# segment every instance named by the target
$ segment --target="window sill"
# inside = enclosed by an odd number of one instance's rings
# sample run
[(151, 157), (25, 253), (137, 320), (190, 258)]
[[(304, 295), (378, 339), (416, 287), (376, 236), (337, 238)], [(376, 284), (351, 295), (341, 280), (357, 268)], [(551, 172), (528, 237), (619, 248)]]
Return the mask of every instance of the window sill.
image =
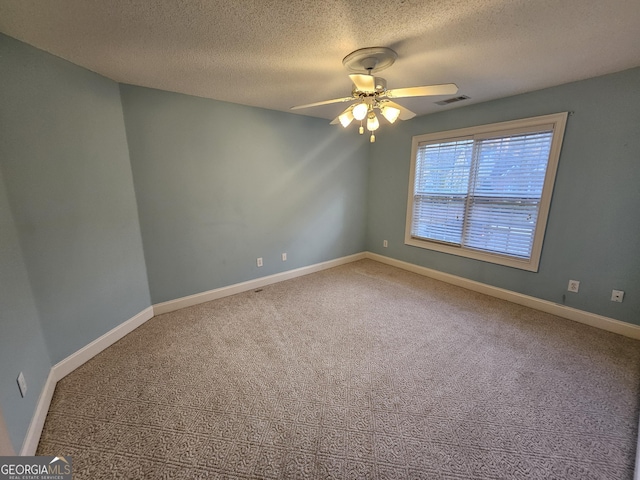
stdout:
[(404, 243), (407, 245), (449, 254), (481, 261), (533, 272), (537, 272), (539, 267), (539, 255), (533, 255), (530, 260), (516, 258), (503, 255), (484, 252), (468, 248), (455, 246), (447, 244), (418, 239), (414, 237), (406, 237)]

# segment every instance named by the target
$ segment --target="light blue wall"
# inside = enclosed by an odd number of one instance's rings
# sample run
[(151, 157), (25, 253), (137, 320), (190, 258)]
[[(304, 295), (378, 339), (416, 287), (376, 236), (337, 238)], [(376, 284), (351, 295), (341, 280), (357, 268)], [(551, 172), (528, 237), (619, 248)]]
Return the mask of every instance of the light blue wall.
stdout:
[[(15, 451), (19, 452), (37, 402), (41, 388), (45, 384), (51, 365), (32, 292), (6, 195), (4, 179), (0, 169), (0, 401), (11, 440)], [(24, 374), (27, 384), (27, 393), (24, 399), (20, 395), (16, 380), (21, 370)]]
[[(640, 167), (640, 69), (418, 118), (381, 129), (373, 147), (351, 129), (343, 130), (316, 119), (137, 87), (121, 85), (0, 34), (0, 401), (15, 449), (19, 451), (50, 367), (152, 304), (367, 250), (548, 300), (585, 310), (640, 325)], [(569, 118), (539, 273), (532, 273), (406, 246), (403, 242), (412, 135), (569, 110), (576, 113)], [(22, 370), (30, 386), (26, 399), (20, 399), (15, 379)], [(612, 287), (628, 292), (623, 304), (609, 302)], [(568, 278), (582, 281), (577, 296), (566, 292)], [(265, 260), (262, 269), (254, 264), (258, 256)], [(281, 252), (288, 252), (288, 262), (280, 261)], [(382, 239), (390, 240), (389, 248), (382, 249)]]
[[(371, 156), (367, 241), (367, 249), (373, 252), (557, 303), (562, 303), (575, 308), (640, 325), (640, 68), (619, 73), (413, 119), (381, 130)], [(568, 119), (542, 255), (539, 272), (533, 273), (404, 245), (404, 237), (412, 136), (421, 134), (559, 112), (574, 111)], [(612, 303), (610, 299), (612, 288), (627, 291), (623, 303)], [(566, 291), (569, 278), (581, 281), (579, 294), (573, 294)], [(389, 240), (389, 248), (382, 248), (383, 239)]]
[[(121, 91), (152, 300), (156, 303), (360, 252), (364, 250), (369, 144), (352, 130), (345, 131), (322, 120), (122, 84)], [(256, 257), (263, 257), (264, 267), (256, 267)], [(288, 254), (287, 263), (280, 260), (283, 252)]]
[[(0, 36), (0, 124), (1, 128), (0, 155), (8, 198), (51, 360), (55, 364), (150, 305), (150, 300), (118, 84), (103, 77), (5, 36)], [(14, 371), (23, 368), (16, 360)], [(5, 415), (11, 416), (9, 409), (5, 408)]]

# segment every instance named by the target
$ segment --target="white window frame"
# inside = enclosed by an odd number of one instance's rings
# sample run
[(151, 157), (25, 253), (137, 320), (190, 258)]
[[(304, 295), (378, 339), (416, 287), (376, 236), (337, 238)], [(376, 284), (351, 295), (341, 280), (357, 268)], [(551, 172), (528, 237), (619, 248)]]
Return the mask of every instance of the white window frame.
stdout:
[[(540, 259), (556, 174), (568, 113), (564, 112), (554, 114), (452, 130), (414, 136), (412, 140), (411, 167), (408, 192), (408, 198), (405, 235), (405, 244), (436, 251), (507, 266), (534, 272), (538, 271)], [(480, 137), (496, 133), (506, 135), (515, 130), (524, 131), (539, 128), (544, 125), (552, 125), (553, 133), (549, 156), (542, 193), (539, 205), (539, 209), (532, 247), (531, 256), (528, 260), (507, 255), (492, 253), (461, 246), (413, 237), (411, 233), (413, 220), (416, 161), (419, 145), (428, 141), (432, 143), (449, 141), (463, 137), (475, 136)]]

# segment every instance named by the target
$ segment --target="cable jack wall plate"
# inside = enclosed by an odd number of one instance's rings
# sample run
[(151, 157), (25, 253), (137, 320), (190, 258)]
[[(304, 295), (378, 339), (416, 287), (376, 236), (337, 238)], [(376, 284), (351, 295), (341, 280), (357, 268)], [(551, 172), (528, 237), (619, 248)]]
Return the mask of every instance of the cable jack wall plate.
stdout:
[(620, 290), (612, 290), (612, 292), (611, 301), (615, 302), (619, 302), (621, 303), (623, 301), (624, 295), (625, 292)]

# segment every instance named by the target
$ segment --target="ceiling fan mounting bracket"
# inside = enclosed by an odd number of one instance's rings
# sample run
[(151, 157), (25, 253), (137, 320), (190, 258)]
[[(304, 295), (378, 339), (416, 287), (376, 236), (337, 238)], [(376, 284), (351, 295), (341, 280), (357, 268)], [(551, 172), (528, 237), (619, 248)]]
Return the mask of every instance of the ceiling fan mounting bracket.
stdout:
[(371, 74), (385, 69), (391, 66), (397, 58), (397, 53), (386, 47), (367, 47), (355, 51), (344, 57), (342, 63), (347, 70), (356, 73), (364, 73)]

